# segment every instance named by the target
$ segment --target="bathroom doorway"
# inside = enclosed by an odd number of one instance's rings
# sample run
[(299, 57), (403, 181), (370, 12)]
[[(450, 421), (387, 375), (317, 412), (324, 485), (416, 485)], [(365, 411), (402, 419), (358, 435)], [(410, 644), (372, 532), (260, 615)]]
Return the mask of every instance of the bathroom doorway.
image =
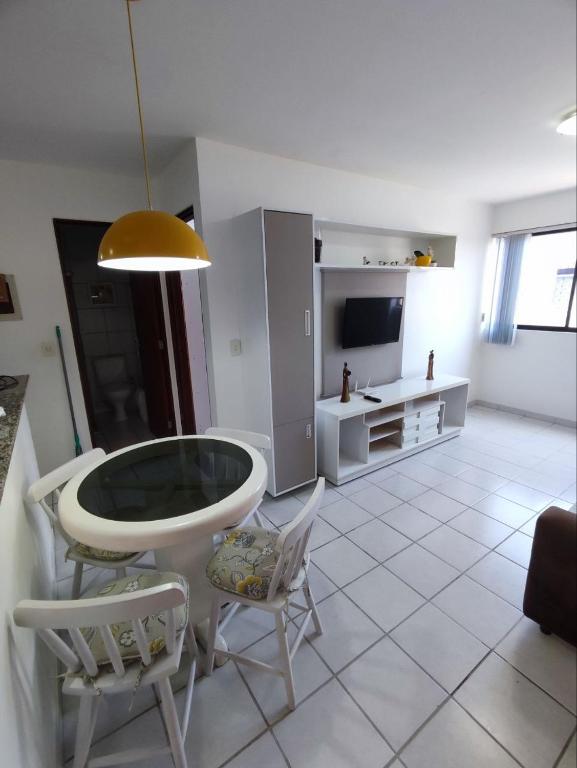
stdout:
[(142, 441), (177, 434), (161, 283), (159, 273), (135, 273), (119, 270), (106, 270), (97, 266), (98, 246), (110, 223), (55, 219), (54, 224), (84, 397), (93, 446), (98, 446), (109, 452)]

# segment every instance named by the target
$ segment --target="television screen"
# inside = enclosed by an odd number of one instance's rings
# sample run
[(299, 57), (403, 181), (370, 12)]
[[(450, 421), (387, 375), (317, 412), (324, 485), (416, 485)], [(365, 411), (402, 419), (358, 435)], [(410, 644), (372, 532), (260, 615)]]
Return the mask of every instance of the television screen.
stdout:
[(345, 306), (342, 347), (347, 348), (358, 347), (398, 342), (400, 331), (403, 303), (403, 297), (390, 298), (386, 297), (369, 298), (347, 298)]

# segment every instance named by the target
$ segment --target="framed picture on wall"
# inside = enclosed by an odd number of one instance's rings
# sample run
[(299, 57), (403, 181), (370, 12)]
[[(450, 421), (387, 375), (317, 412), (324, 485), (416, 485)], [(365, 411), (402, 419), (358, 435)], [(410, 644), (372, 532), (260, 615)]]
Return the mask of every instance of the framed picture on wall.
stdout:
[(17, 293), (14, 275), (0, 274), (0, 320), (18, 320), (22, 319), (22, 315)]

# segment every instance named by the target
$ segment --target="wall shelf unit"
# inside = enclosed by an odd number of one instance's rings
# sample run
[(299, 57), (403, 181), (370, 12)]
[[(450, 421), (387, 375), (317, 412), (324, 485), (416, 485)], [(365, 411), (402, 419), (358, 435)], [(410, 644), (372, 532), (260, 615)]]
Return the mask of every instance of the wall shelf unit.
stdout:
[(340, 403), (340, 397), (317, 401), (318, 471), (336, 485), (360, 476), (458, 435), (465, 422), (469, 379), (440, 374), (434, 381), (427, 381), (422, 377), (406, 379), (371, 389), (371, 394), (381, 398), (381, 403), (365, 400), (362, 393), (352, 393), (350, 403)]
[[(386, 228), (315, 219), (315, 233), (323, 241), (321, 261), (317, 266), (322, 270), (352, 269), (359, 268), (364, 270), (385, 271), (426, 272), (446, 268), (454, 268), (457, 236), (450, 234)], [(406, 258), (412, 255), (415, 250), (422, 250), (425, 254), (429, 245), (433, 248), (438, 266), (430, 268), (422, 267), (412, 267), (405, 264)], [(398, 262), (398, 266), (379, 265), (379, 261)], [(370, 264), (364, 265), (362, 259), (368, 259)]]

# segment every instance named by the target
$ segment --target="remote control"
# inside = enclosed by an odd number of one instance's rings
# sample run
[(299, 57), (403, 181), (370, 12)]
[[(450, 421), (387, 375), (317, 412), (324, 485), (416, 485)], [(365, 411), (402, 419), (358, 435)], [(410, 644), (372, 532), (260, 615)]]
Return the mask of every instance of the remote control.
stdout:
[(377, 403), (378, 403), (382, 402), (381, 398), (375, 397), (377, 396), (368, 395), (364, 395), (364, 399)]

